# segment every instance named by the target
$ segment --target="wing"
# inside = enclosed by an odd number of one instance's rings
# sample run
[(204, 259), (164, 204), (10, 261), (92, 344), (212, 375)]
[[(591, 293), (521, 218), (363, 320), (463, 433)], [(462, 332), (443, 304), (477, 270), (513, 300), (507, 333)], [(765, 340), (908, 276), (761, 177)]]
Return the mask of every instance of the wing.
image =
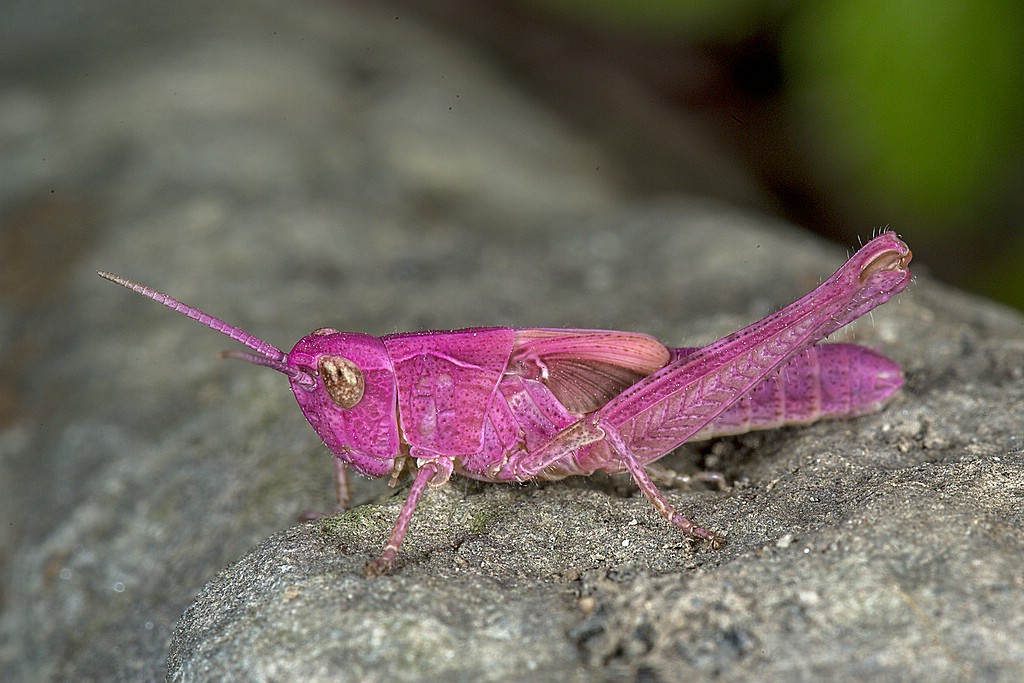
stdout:
[(627, 388), (667, 364), (672, 356), (670, 350), (657, 340), (647, 335), (615, 331), (529, 328), (516, 330), (507, 373), (543, 382), (569, 412), (580, 415), (596, 410)]

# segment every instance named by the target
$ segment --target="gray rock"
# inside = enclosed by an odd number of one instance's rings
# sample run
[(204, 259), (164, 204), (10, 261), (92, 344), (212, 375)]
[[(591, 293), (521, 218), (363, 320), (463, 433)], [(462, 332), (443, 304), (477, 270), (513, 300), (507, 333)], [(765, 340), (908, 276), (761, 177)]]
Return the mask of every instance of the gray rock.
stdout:
[(761, 679), (1010, 680), (1024, 677), (1024, 544), (1020, 536), (1024, 423), (1024, 320), (1007, 310), (939, 286), (921, 272), (909, 291), (838, 337), (881, 348), (907, 368), (907, 387), (883, 412), (860, 419), (697, 444), (663, 461), (683, 471), (718, 469), (734, 484), (726, 493), (698, 488), (667, 493), (692, 519), (729, 534), (726, 547), (713, 553), (681, 537), (619, 476), (510, 487), (457, 481), (424, 497), (394, 575), (364, 580), (361, 566), (379, 552), (403, 498), (378, 481), (358, 480), (355, 510), (299, 524), (302, 512), (331, 507), (328, 453), (308, 428), (279, 375), (214, 357), (231, 342), (94, 277), (101, 268), (144, 281), (284, 347), (319, 325), (370, 332), (501, 324), (619, 328), (651, 333), (673, 344), (697, 345), (743, 326), (807, 291), (842, 262), (843, 253), (759, 215), (708, 198), (625, 199), (616, 178), (628, 173), (511, 84), (478, 53), (408, 16), (334, 3), (176, 3), (173, 10), (124, 2), (73, 3), (53, 22), (33, 3), (14, 1), (0, 27), (0, 51), (8, 85), (1, 92), (0, 263), (0, 680), (276, 680), (595, 680)]

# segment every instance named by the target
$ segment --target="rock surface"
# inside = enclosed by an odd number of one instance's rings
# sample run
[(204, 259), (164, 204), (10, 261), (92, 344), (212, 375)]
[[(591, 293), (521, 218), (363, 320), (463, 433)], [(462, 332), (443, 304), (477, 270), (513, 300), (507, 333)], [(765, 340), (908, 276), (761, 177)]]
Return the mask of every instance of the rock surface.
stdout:
[(942, 287), (920, 273), (911, 289), (838, 337), (878, 347), (905, 365), (908, 386), (881, 414), (696, 445), (664, 460), (682, 471), (718, 469), (734, 484), (728, 491), (675, 490), (668, 496), (696, 521), (729, 534), (725, 548), (713, 553), (682, 538), (620, 477), (510, 486), (457, 481), (427, 495), (418, 510), (396, 574), (367, 581), (361, 566), (379, 551), (403, 499), (380, 482), (357, 481), (355, 510), (299, 524), (302, 512), (331, 506), (328, 454), (302, 419), (280, 375), (214, 358), (232, 343), (94, 276), (102, 268), (142, 280), (283, 347), (322, 324), (372, 333), (479, 325), (608, 327), (649, 332), (673, 344), (697, 345), (739, 328), (805, 293), (842, 262), (843, 252), (757, 214), (708, 198), (628, 198), (617, 187), (624, 168), (512, 84), (486, 57), (409, 15), (342, 3), (176, 3), (173, 11), (117, 1), (68, 4), (55, 18), (16, 0), (0, 29), (6, 86), (0, 93), (0, 216), (0, 570), (0, 680), (439, 680), (752, 680), (1012, 680), (1024, 678), (1024, 505), (1024, 319), (1001, 308)]

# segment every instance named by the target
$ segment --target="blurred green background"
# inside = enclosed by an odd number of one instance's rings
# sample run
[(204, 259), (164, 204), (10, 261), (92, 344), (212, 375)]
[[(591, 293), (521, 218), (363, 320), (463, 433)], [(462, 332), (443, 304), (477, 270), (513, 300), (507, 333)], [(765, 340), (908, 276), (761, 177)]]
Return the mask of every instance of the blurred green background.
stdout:
[[(1024, 165), (1022, 161), (1024, 105), (1024, 4), (1016, 1), (884, 0), (777, 1), (765, 0), (508, 0), (487, 5), (502, 16), (491, 29), (475, 33), (535, 71), (556, 71), (588, 49), (595, 61), (618, 60), (623, 69), (685, 115), (699, 114), (743, 160), (772, 198), (769, 204), (788, 219), (852, 247), (879, 227), (890, 226), (904, 236), (932, 275), (1024, 310)], [(426, 2), (450, 20), (455, 16), (478, 28), (488, 22), (471, 2)], [(536, 46), (563, 37), (562, 49)]]
[(850, 0), (787, 2), (759, 0), (678, 1), (668, 0), (543, 0), (554, 10), (583, 14), (624, 30), (647, 32), (658, 37), (705, 45), (741, 44), (755, 36), (768, 45), (763, 59), (776, 60), (778, 83), (769, 85), (769, 95), (783, 99), (793, 145), (838, 215), (833, 237), (862, 233), (867, 225), (890, 224), (908, 237), (946, 279), (1024, 310), (1024, 241), (1021, 228), (1022, 143), (1024, 117), (1024, 4), (1016, 1), (922, 1)]

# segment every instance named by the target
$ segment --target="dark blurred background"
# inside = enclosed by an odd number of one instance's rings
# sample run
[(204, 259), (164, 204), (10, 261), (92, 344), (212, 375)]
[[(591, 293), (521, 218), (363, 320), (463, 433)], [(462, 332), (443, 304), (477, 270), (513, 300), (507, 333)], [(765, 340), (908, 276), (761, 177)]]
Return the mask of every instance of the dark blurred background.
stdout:
[(630, 189), (640, 194), (693, 189), (735, 201), (739, 193), (709, 167), (706, 187), (693, 187), (692, 176), (678, 171), (703, 161), (691, 157), (702, 141), (683, 139), (697, 122), (708, 132), (704, 144), (723, 146), (759, 182), (757, 202), (787, 219), (851, 247), (880, 227), (890, 226), (911, 241), (919, 262), (941, 279), (1024, 310), (1024, 164), (1021, 156), (1024, 119), (1024, 6), (1014, 0), (958, 1), (835, 0), (830, 2), (753, 0), (493, 0), (424, 0), (394, 4), (397, 20), (404, 11), (424, 14), (482, 45), (565, 116), (609, 143), (632, 173)]

